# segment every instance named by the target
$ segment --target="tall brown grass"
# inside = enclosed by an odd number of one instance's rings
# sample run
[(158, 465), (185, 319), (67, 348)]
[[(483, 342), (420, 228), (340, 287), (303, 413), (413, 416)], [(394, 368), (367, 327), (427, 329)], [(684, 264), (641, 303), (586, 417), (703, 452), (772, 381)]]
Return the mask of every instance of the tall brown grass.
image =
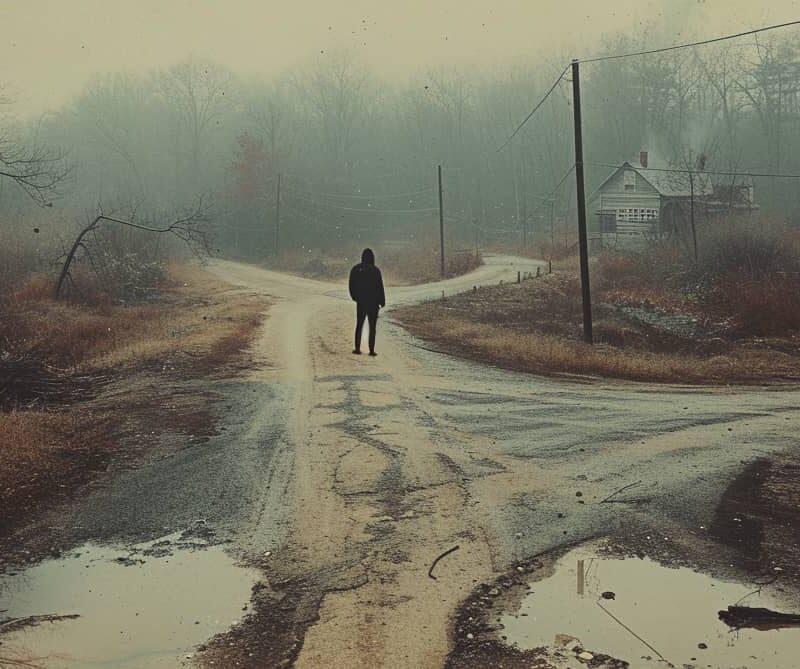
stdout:
[[(220, 363), (230, 354), (245, 347), (262, 317), (267, 304), (262, 300), (243, 296), (230, 300), (214, 300), (213, 295), (221, 290), (221, 285), (202, 270), (177, 266), (172, 269), (174, 286), (153, 303), (125, 305), (115, 304), (102, 297), (93, 302), (56, 301), (52, 296), (50, 283), (46, 277), (34, 276), (19, 287), (0, 298), (0, 348), (33, 355), (56, 367), (68, 370), (100, 369), (141, 363), (164, 356), (174, 357), (181, 352), (205, 356), (213, 367), (213, 359)], [(185, 302), (188, 298), (195, 302), (190, 309)], [(211, 298), (198, 301), (198, 294)]]
[(602, 376), (628, 380), (699, 384), (738, 383), (756, 383), (778, 378), (797, 380), (800, 376), (800, 369), (796, 358), (771, 351), (755, 350), (742, 350), (715, 357), (652, 352), (601, 344), (592, 346), (578, 340), (537, 332), (522, 333), (518, 330), (484, 323), (477, 323), (440, 313), (433, 302), (424, 308), (412, 307), (394, 313), (412, 333), (437, 343), (445, 349), (518, 370), (547, 375), (573, 375)]
[(95, 467), (107, 459), (112, 443), (110, 431), (111, 422), (107, 416), (89, 414), (84, 411), (61, 410), (50, 412), (22, 412), (0, 413), (0, 532), (21, 515), (28, 515), (34, 512), (43, 498), (59, 494), (65, 481), (72, 487), (77, 482), (85, 481)]
[[(113, 427), (148, 403), (163, 429), (184, 427), (195, 435), (209, 432), (208, 417), (202, 413), (203, 402), (186, 402), (183, 395), (164, 400), (181, 378), (193, 379), (233, 371), (245, 361), (244, 353), (262, 321), (268, 304), (261, 296), (235, 292), (208, 273), (193, 267), (174, 267), (172, 288), (151, 304), (126, 306), (103, 300), (95, 304), (53, 300), (50, 281), (35, 276), (0, 298), (0, 349), (27, 354), (71, 373), (88, 371), (119, 380), (112, 399), (99, 397), (92, 405), (79, 400), (76, 405), (40, 399), (27, 409), (0, 413), (0, 529), (39, 508), (41, 501), (71, 490), (86, 479), (110, 457), (117, 445)], [(144, 380), (152, 388), (153, 375), (167, 370), (166, 376), (159, 376), (156, 389), (142, 397), (129, 390)], [(100, 402), (104, 410), (86, 410)], [(19, 401), (8, 401), (7, 406), (21, 405)], [(4, 379), (0, 379), (0, 392), (4, 392)], [(203, 394), (194, 390), (191, 397)]]

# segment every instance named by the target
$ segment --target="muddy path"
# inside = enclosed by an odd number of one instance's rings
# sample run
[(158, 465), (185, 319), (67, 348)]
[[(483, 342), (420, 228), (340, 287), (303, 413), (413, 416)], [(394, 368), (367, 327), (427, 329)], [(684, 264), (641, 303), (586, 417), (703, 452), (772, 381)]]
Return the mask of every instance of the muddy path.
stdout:
[[(227, 553), (260, 570), (264, 580), (254, 588), (249, 615), (190, 659), (210, 666), (385, 667), (442, 667), (452, 647), (451, 624), (460, 605), (479, 584), (492, 580), (519, 561), (552, 548), (633, 528), (644, 536), (647, 527), (672, 528), (672, 536), (688, 544), (708, 528), (727, 483), (750, 461), (797, 445), (800, 392), (794, 390), (681, 388), (594, 381), (545, 379), (454, 359), (428, 349), (391, 322), (391, 309), (379, 323), (378, 358), (350, 355), (353, 308), (342, 287), (221, 261), (212, 270), (229, 283), (271, 295), (275, 301), (254, 353), (261, 365), (244, 379), (227, 382), (219, 409), (225, 430), (206, 442), (125, 473), (78, 504), (64, 524), (62, 542), (130, 543), (146, 541), (201, 525), (208, 543), (226, 542)], [(518, 271), (535, 271), (535, 261), (489, 256), (486, 265), (471, 275), (441, 283), (388, 290), (389, 305), (429, 298), (483, 284), (514, 280)], [(636, 493), (613, 504), (599, 502), (615, 491), (637, 481)], [(436, 556), (456, 545), (460, 546), (437, 565), (435, 581), (427, 573)], [(214, 573), (198, 574), (199, 587), (214, 587)]]

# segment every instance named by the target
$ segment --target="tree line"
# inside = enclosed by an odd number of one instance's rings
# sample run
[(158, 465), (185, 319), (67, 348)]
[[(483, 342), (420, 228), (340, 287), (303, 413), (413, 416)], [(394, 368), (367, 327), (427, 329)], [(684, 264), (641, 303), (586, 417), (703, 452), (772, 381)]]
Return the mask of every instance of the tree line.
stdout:
[[(278, 174), (282, 175), (280, 241), (288, 246), (322, 246), (364, 239), (411, 241), (437, 233), (436, 167), (443, 164), (446, 223), (449, 239), (467, 246), (475, 236), (513, 243), (551, 234), (554, 225), (571, 231), (574, 211), (572, 181), (551, 193), (573, 163), (571, 89), (566, 79), (507, 147), (497, 150), (566, 64), (566, 57), (492, 71), (453, 67), (432, 68), (403, 83), (384, 81), (350, 52), (327, 53), (270, 81), (243, 78), (217, 64), (194, 59), (146, 74), (110, 73), (97, 77), (59, 109), (31, 122), (0, 122), (0, 226), (31, 214), (29, 204), (53, 203), (64, 215), (97, 207), (145, 207), (151, 210), (177, 210), (202, 197), (215, 203), (208, 217), (220, 248), (246, 256), (259, 256), (273, 249)], [(800, 174), (800, 42), (793, 33), (585, 65), (582, 70), (586, 162), (621, 163), (648, 149), (651, 159), (678, 164), (703, 153), (709, 169)], [(757, 179), (756, 196), (761, 208), (796, 223), (800, 220), (800, 189), (796, 180)], [(599, 55), (631, 51), (650, 45), (655, 38), (647, 33), (640, 37), (620, 36), (606, 41)], [(590, 192), (609, 172), (608, 167), (587, 166), (587, 187)], [(32, 185), (13, 169), (37, 164)]]

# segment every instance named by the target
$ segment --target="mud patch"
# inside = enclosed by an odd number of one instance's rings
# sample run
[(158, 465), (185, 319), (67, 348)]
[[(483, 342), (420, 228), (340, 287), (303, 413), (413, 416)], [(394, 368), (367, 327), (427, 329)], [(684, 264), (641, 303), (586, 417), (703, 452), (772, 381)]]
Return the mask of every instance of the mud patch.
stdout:
[[(548, 575), (521, 588), (512, 588), (504, 595), (495, 587), (486, 592), (498, 598), (490, 605), (490, 622), (484, 634), (500, 657), (516, 656), (528, 666), (557, 667), (641, 667), (658, 666), (769, 669), (796, 668), (800, 629), (766, 630), (743, 629), (733, 630), (718, 618), (720, 612), (735, 604), (779, 610), (784, 609), (776, 593), (767, 586), (755, 589), (742, 584), (717, 580), (686, 568), (667, 568), (647, 558), (618, 558), (594, 545), (575, 548), (556, 561)], [(449, 667), (478, 666), (453, 660)], [(473, 634), (469, 641), (480, 647), (480, 635)], [(505, 666), (518, 666), (507, 660)]]
[(252, 587), (258, 578), (258, 571), (239, 567), (221, 546), (209, 546), (203, 534), (193, 529), (123, 550), (88, 544), (61, 558), (47, 560), (17, 572), (10, 571), (0, 577), (0, 667), (22, 657), (37, 667), (134, 667), (139, 668), (176, 667), (193, 654), (196, 646), (237, 623), (247, 609)]
[(301, 574), (289, 574), (301, 568), (304, 558), (290, 552), (278, 556), (267, 555), (260, 561), (254, 562), (264, 574), (270, 574), (269, 579), (255, 584), (252, 590), (251, 611), (240, 624), (217, 636), (202, 646), (197, 656), (197, 664), (201, 667), (239, 667), (243, 669), (262, 669), (266, 667), (292, 667), (302, 647), (307, 629), (319, 620), (320, 607), (326, 594), (352, 590), (364, 586), (369, 579), (360, 561), (342, 562)]
[(709, 533), (719, 541), (734, 548), (738, 565), (758, 575), (762, 581), (768, 576), (777, 577), (784, 583), (793, 583), (797, 588), (800, 584), (800, 467), (800, 458), (793, 450), (767, 458), (760, 458), (748, 465), (726, 490), (716, 511)]

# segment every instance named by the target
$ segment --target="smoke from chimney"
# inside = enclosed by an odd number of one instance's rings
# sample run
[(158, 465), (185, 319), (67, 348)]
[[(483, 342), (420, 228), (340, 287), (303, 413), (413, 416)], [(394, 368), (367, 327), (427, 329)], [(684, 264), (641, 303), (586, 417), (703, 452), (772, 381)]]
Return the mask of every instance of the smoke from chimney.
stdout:
[(696, 169), (699, 171), (703, 171), (705, 167), (706, 161), (706, 155), (702, 153), (698, 155), (696, 163)]
[(640, 164), (642, 168), (647, 168), (648, 166), (648, 152), (646, 151), (640, 151)]

